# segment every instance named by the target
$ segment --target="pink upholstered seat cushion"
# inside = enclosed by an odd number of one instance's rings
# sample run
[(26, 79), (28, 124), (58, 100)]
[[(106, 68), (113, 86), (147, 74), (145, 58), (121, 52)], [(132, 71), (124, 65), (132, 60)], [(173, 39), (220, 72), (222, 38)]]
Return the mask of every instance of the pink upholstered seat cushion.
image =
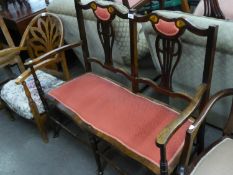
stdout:
[[(77, 114), (82, 120), (90, 125), (97, 130), (115, 139), (129, 149), (134, 152), (150, 161), (158, 166), (159, 166), (160, 156), (159, 149), (155, 144), (156, 136), (165, 126), (176, 118), (178, 114), (177, 112), (165, 106), (149, 100), (142, 96), (133, 94), (128, 90), (106, 79), (90, 73), (81, 76), (71, 81), (64, 84), (58, 88), (50, 91), (49, 95)], [(167, 157), (170, 164), (182, 147), (186, 130), (190, 124), (189, 120), (181, 129), (179, 129), (168, 144), (167, 151)]]
[[(219, 4), (219, 6), (225, 17), (227, 19), (233, 20), (233, 9), (232, 11), (233, 5), (233, 0), (218, 0)], [(204, 4), (203, 0), (201, 0), (196, 8), (194, 12), (194, 15), (201, 16), (205, 15), (204, 14)]]

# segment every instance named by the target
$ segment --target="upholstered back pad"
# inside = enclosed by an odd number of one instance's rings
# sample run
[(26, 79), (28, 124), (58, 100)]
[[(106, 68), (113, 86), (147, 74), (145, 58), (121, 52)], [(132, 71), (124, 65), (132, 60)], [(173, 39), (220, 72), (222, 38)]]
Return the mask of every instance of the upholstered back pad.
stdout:
[[(130, 51), (129, 32), (128, 21), (120, 18), (114, 19), (112, 24), (115, 31), (115, 40), (113, 50), (113, 61), (118, 64), (123, 65), (129, 64), (130, 60)], [(63, 6), (64, 0), (56, 0), (51, 3), (48, 7), (49, 11), (57, 14), (62, 20), (64, 24), (65, 28), (65, 40), (68, 40), (70, 42), (79, 40), (79, 34), (74, 3), (74, 1), (67, 1), (66, 6)], [(88, 33), (87, 38), (89, 46), (90, 57), (91, 56), (104, 59), (102, 46), (99, 40), (99, 37), (97, 33), (96, 23), (96, 19), (92, 11), (83, 11), (84, 16), (85, 20), (86, 32)], [(144, 34), (141, 29), (143, 27), (140, 25), (138, 25), (138, 46), (140, 58), (144, 58), (149, 52), (148, 46), (146, 42)], [(81, 61), (83, 62), (81, 49), (77, 48), (76, 50)], [(127, 8), (118, 3), (114, 3), (123, 11), (127, 11)], [(89, 2), (89, 0), (82, 0), (83, 3)], [(66, 27), (67, 24), (71, 27)]]
[[(212, 24), (219, 25), (219, 29), (217, 41), (217, 45), (215, 59), (212, 82), (211, 93), (212, 94), (222, 89), (226, 88), (233, 87), (233, 81), (232, 77), (233, 69), (233, 37), (229, 34), (233, 33), (233, 23), (228, 21), (205, 17), (198, 17), (193, 15), (187, 14), (181, 12), (161, 11), (157, 12), (167, 17), (184, 17), (194, 24), (201, 27), (207, 27)], [(202, 75), (203, 61), (205, 48), (204, 47), (202, 38), (196, 37), (187, 32), (182, 36), (183, 51), (181, 60), (174, 74), (173, 80), (174, 88), (178, 89), (183, 90), (189, 89), (189, 91), (193, 91), (196, 86), (200, 83), (200, 78)], [(220, 117), (227, 116), (225, 113), (230, 107), (230, 101), (226, 100), (219, 102), (213, 110), (215, 115), (211, 115), (211, 118), (208, 118), (208, 121), (217, 126), (222, 127), (225, 119)], [(154, 32), (152, 28), (146, 23), (143, 27), (144, 32), (149, 45), (150, 51), (152, 55), (154, 61), (154, 65), (158, 67), (156, 52), (154, 48)]]

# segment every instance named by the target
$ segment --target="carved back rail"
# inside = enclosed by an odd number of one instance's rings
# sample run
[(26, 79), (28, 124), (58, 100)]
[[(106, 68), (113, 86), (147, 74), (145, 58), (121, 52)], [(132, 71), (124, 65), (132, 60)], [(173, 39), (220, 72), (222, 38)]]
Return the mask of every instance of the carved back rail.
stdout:
[[(161, 72), (161, 76), (160, 81), (157, 85), (153, 80), (146, 78), (137, 76), (138, 68), (137, 66), (133, 69), (136, 79), (134, 82), (134, 91), (136, 92), (140, 83), (146, 84), (152, 87), (154, 90), (163, 94), (184, 99), (188, 101), (192, 101), (192, 96), (186, 93), (178, 92), (174, 92), (172, 86), (173, 73), (174, 73), (180, 61), (182, 52), (182, 43), (180, 38), (186, 30), (196, 35), (208, 38), (207, 39), (206, 48), (204, 58), (204, 69), (202, 79), (202, 83), (207, 85), (207, 95), (208, 97), (210, 84), (212, 76), (213, 65), (214, 61), (214, 56), (216, 44), (217, 27), (211, 25), (209, 28), (205, 29), (198, 28), (193, 25), (183, 18), (179, 18), (169, 19), (159, 15), (155, 13), (152, 13), (146, 16), (139, 16), (135, 15), (130, 21), (131, 42), (132, 50), (136, 49), (135, 46), (137, 42), (135, 36), (137, 32), (136, 23), (140, 23), (149, 22), (155, 32), (155, 38), (154, 44), (157, 55), (159, 65)], [(131, 53), (136, 53), (133, 55), (134, 59), (135, 65), (138, 65), (136, 62), (138, 61), (138, 56), (136, 51), (131, 51)]]
[(42, 13), (42, 14), (33, 19), (28, 26), (25, 31), (20, 44), (21, 47), (26, 46), (28, 49), (28, 53), (30, 58), (33, 59), (38, 57), (50, 51), (63, 45), (64, 38), (64, 34), (63, 27), (61, 20), (55, 15), (50, 13)]
[[(79, 29), (81, 39), (83, 44), (82, 43), (83, 56), (85, 64), (85, 67), (86, 71), (91, 71), (91, 64), (89, 63), (96, 63), (103, 67), (104, 68), (113, 72), (122, 74), (131, 81), (132, 78), (127, 72), (119, 68), (114, 67), (112, 57), (112, 53), (115, 37), (115, 33), (112, 24), (113, 20), (117, 17), (124, 19), (128, 19), (127, 13), (125, 14), (119, 10), (113, 5), (102, 5), (98, 4), (94, 1), (91, 2), (85, 5), (80, 2), (80, 0), (75, 0), (75, 4), (76, 10)], [(105, 57), (104, 59), (104, 63), (103, 63), (96, 58), (92, 57), (90, 57), (89, 53), (87, 40), (84, 22), (84, 18), (82, 10), (92, 10), (93, 13), (96, 18), (97, 22), (97, 29), (99, 38), (103, 48)]]
[(219, 5), (218, 0), (203, 0), (204, 2), (204, 16), (212, 17), (220, 19), (225, 19), (225, 17), (221, 10)]

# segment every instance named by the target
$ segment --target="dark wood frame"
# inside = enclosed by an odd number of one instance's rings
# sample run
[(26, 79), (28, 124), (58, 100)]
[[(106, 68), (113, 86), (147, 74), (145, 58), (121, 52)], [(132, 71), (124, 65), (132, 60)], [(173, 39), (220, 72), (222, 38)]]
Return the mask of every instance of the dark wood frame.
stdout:
[[(159, 61), (162, 72), (161, 77), (161, 84), (159, 85), (152, 81), (142, 77), (137, 76), (136, 81), (138, 83), (144, 83), (152, 87), (154, 90), (169, 96), (172, 97), (178, 97), (183, 99), (189, 101), (188, 107), (181, 112), (177, 120), (168, 125), (159, 135), (156, 142), (157, 146), (160, 147), (161, 153), (161, 161), (160, 166), (161, 170), (161, 174), (166, 174), (171, 173), (170, 167), (168, 167), (166, 156), (166, 145), (171, 137), (175, 132), (190, 116), (200, 103), (200, 109), (205, 104), (209, 97), (210, 85), (212, 77), (213, 66), (214, 62), (214, 57), (216, 45), (217, 34), (217, 30), (218, 30), (216, 26), (211, 26), (207, 29), (198, 28), (190, 23), (186, 20), (182, 18), (172, 19), (168, 19), (159, 15), (155, 13), (142, 17), (140, 16), (134, 16), (134, 19), (130, 19), (131, 25), (129, 26), (135, 25), (134, 30), (129, 30), (135, 34), (136, 32), (136, 25), (131, 23), (141, 22), (139, 23), (150, 21), (153, 28), (158, 34), (157, 38), (162, 37), (168, 43), (167, 39), (169, 38), (172, 40), (177, 39), (186, 30), (187, 30), (193, 33), (207, 38), (206, 52), (205, 59), (203, 75), (202, 83), (196, 92), (196, 96), (192, 97), (186, 94), (178, 92), (174, 92), (171, 85), (173, 71), (171, 66), (169, 71), (169, 68), (165, 68), (169, 73), (170, 71), (169, 77), (167, 72), (162, 69), (164, 69), (164, 65), (161, 64), (161, 60)], [(168, 22), (175, 22), (176, 26), (180, 28), (179, 32), (175, 35), (171, 37), (166, 36), (154, 27), (155, 24), (159, 22), (160, 19), (164, 20)], [(165, 50), (164, 54), (165, 53), (163, 62), (172, 63), (166, 59), (169, 59), (169, 54), (171, 55), (170, 59), (173, 59), (172, 55), (173, 54), (166, 50), (173, 50), (174, 44), (173, 47), (170, 49)], [(136, 45), (136, 38), (132, 36), (131, 41), (134, 43), (131, 45)], [(203, 133), (200, 134), (201, 139), (199, 140), (203, 140)], [(202, 141), (201, 148), (203, 148), (204, 141)], [(132, 56), (137, 60), (137, 56)], [(177, 62), (173, 65), (176, 66)], [(158, 47), (155, 49), (159, 50)], [(157, 56), (159, 56), (157, 51)], [(137, 87), (139, 85), (134, 85)], [(179, 57), (177, 60), (179, 61)], [(165, 65), (167, 66), (171, 64)]]
[(218, 0), (203, 0), (204, 4), (204, 16), (212, 17), (220, 19), (225, 19), (225, 17), (221, 10), (219, 5)]
[(223, 132), (223, 136), (212, 144), (206, 149), (197, 157), (193, 160), (191, 160), (191, 155), (193, 147), (194, 142), (198, 132), (202, 124), (204, 123), (208, 113), (214, 105), (216, 103), (221, 99), (226, 97), (233, 96), (233, 88), (222, 90), (221, 90), (211, 97), (211, 98), (205, 106), (201, 112), (197, 119), (189, 128), (186, 133), (185, 145), (184, 146), (184, 151), (182, 152), (181, 159), (179, 167), (176, 173), (182, 175), (186, 174), (190, 174), (191, 172), (194, 168), (197, 163), (215, 146), (226, 138), (230, 138), (233, 139), (232, 135), (233, 127), (233, 100), (232, 102), (229, 116), (224, 128)]
[[(68, 109), (51, 97), (46, 97), (48, 99), (58, 108), (67, 115), (79, 126), (89, 133), (90, 133), (90, 140), (98, 167), (98, 174), (102, 174), (103, 170), (98, 149), (97, 138), (99, 138), (106, 141), (128, 156), (136, 160), (152, 171), (157, 174), (160, 173), (164, 175), (170, 174), (178, 163), (179, 161), (177, 156), (176, 161), (176, 165), (172, 165), (172, 167), (168, 167), (166, 156), (166, 145), (168, 141), (178, 128), (190, 118), (192, 113), (199, 107), (199, 103), (202, 107), (208, 99), (214, 61), (217, 34), (218, 26), (211, 26), (206, 29), (197, 28), (183, 18), (173, 19), (168, 19), (155, 13), (145, 16), (136, 16), (133, 11), (129, 12), (132, 14), (124, 14), (112, 5), (100, 5), (93, 1), (85, 5), (81, 4), (80, 0), (75, 0), (75, 4), (78, 22), (80, 37), (82, 41), (82, 49), (86, 72), (91, 72), (91, 63), (96, 63), (102, 67), (114, 73), (118, 73), (124, 75), (132, 84), (132, 93), (139, 93), (139, 84), (142, 83), (149, 85), (157, 92), (173, 97), (178, 97), (188, 101), (189, 103), (188, 107), (184, 109), (176, 120), (168, 125), (159, 135), (156, 141), (157, 146), (161, 149), (161, 163), (160, 168), (146, 159), (134, 153), (116, 140), (105, 134), (98, 131), (94, 128), (83, 121), (79, 116)], [(193, 33), (207, 38), (206, 51), (203, 75), (202, 83), (194, 96), (178, 92), (174, 92), (171, 85), (173, 72), (178, 62), (174, 66), (170, 66), (170, 74), (162, 71), (160, 78), (162, 83), (158, 84), (149, 79), (138, 76), (138, 64), (137, 41), (137, 23), (150, 21), (153, 26), (160, 19), (169, 22), (174, 22), (179, 29), (179, 32), (175, 35), (170, 37), (161, 33), (157, 29), (159, 39), (166, 40), (165, 44), (169, 42), (168, 40), (174, 41), (187, 30)], [(129, 19), (130, 36), (131, 68), (131, 73), (130, 75), (122, 69), (114, 67), (112, 60), (112, 48), (114, 40), (114, 30), (112, 29), (111, 22), (117, 16), (124, 19)], [(89, 54), (84, 22), (83, 14), (82, 10), (92, 9), (97, 19), (97, 29), (105, 54), (105, 59), (104, 63), (100, 62), (97, 58), (90, 57)], [(174, 54), (171, 50), (174, 50), (174, 44), (172, 49), (162, 50), (163, 57), (162, 55), (163, 63), (167, 58), (171, 61), (174, 56), (180, 55), (181, 49), (178, 54)], [(104, 19), (98, 16), (95, 12), (99, 8), (103, 9), (109, 13), (108, 19)], [(62, 124), (55, 120), (53, 113), (50, 110), (46, 100), (43, 100), (50, 117), (58, 124), (65, 128)], [(41, 88), (39, 83), (37, 83), (41, 99), (46, 98)], [(30, 70), (34, 72), (32, 65)], [(35, 73), (33, 78), (37, 79)]]

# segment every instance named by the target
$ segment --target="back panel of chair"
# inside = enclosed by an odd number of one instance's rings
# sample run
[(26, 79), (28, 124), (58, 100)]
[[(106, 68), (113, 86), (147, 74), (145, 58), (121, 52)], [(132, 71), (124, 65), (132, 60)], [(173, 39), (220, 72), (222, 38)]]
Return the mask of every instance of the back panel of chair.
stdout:
[[(122, 74), (127, 78), (132, 81), (132, 77), (125, 71), (119, 68), (113, 66), (112, 54), (115, 37), (115, 32), (112, 24), (113, 20), (117, 18), (117, 17), (123, 19), (128, 19), (127, 12), (123, 12), (112, 3), (111, 2), (107, 5), (99, 4), (97, 2), (93, 1), (87, 4), (82, 4), (79, 0), (75, 0), (75, 3), (78, 23), (80, 35), (80, 37), (82, 41), (82, 48), (86, 71), (91, 71), (91, 63), (96, 63), (103, 67), (103, 68), (113, 72)], [(96, 18), (97, 29), (98, 35), (104, 51), (104, 63), (103, 63), (96, 58), (92, 57), (89, 56), (88, 44), (87, 39), (87, 34), (85, 28), (84, 18), (83, 14), (83, 10), (92, 10), (93, 13)]]
[(2, 17), (0, 17), (0, 27), (5, 38), (9, 47), (15, 47), (15, 45), (12, 39), (8, 30)]
[[(233, 88), (228, 88), (230, 89), (225, 89), (218, 92), (212, 96), (203, 109), (200, 113), (197, 120), (192, 124), (186, 132), (186, 136), (184, 146), (181, 157), (180, 162), (179, 168), (177, 172), (179, 172), (176, 174), (190, 174), (185, 170), (193, 170), (194, 166), (201, 157), (207, 154), (208, 154), (210, 148), (212, 148), (221, 141), (224, 137), (228, 136), (232, 137), (233, 127)], [(201, 154), (192, 161), (192, 155), (194, 142), (200, 127), (205, 120), (208, 114), (214, 106), (217, 103), (224, 98), (228, 98), (230, 97), (232, 99), (230, 112), (224, 127), (222, 138), (218, 138), (217, 141), (218, 139), (217, 143), (216, 141), (207, 147), (202, 154)]]
[[(192, 100), (192, 95), (180, 92), (174, 92), (172, 85), (172, 78), (176, 68), (180, 61), (182, 53), (182, 46), (181, 37), (186, 30), (192, 33), (192, 34), (207, 38), (205, 53), (204, 58), (204, 68), (203, 72), (202, 83), (206, 84), (209, 93), (209, 91), (212, 75), (214, 60), (215, 50), (216, 46), (217, 28), (216, 26), (209, 26), (209, 28), (204, 29), (196, 27), (186, 20), (182, 18), (170, 19), (166, 18), (155, 13), (152, 13), (146, 16), (133, 16), (132, 20), (130, 18), (132, 50), (135, 49), (134, 45), (136, 45), (136, 40), (135, 36), (137, 31), (136, 24), (141, 23), (149, 22), (148, 25), (151, 25), (155, 33), (155, 48), (157, 55), (159, 66), (161, 70), (161, 75), (159, 84), (155, 83), (154, 81), (147, 78), (142, 77), (138, 77), (138, 69), (136, 66), (133, 74), (137, 76), (134, 86), (136, 92), (139, 83), (144, 83), (151, 86), (154, 90), (163, 94), (168, 95), (172, 97), (178, 97), (190, 101)], [(133, 54), (135, 65), (137, 65), (137, 51), (132, 51)], [(206, 95), (209, 96), (208, 92)], [(184, 74), (185, 77), (185, 71)]]
[(203, 0), (204, 2), (204, 16), (212, 17), (220, 19), (225, 19), (225, 18), (219, 6), (219, 4), (218, 0)]
[(54, 49), (63, 45), (64, 34), (63, 30), (63, 26), (61, 21), (60, 18), (53, 14), (49, 13), (42, 13), (33, 18), (32, 20), (29, 24), (25, 31), (21, 41), (20, 46), (25, 46), (28, 48), (28, 52), (29, 56), (31, 59), (36, 58)]

